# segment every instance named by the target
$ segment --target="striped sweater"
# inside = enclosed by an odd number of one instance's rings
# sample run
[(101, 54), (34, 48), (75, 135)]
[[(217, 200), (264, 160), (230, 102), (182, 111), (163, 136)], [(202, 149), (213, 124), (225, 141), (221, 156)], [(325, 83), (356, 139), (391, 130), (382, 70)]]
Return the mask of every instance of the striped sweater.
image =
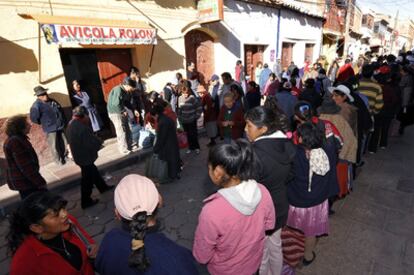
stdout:
[(180, 96), (178, 100), (178, 111), (177, 113), (180, 123), (191, 123), (197, 120), (201, 115), (203, 109), (199, 101), (192, 95), (187, 98), (183, 97), (185, 96)]
[(359, 89), (360, 93), (363, 94), (368, 98), (369, 108), (370, 113), (374, 115), (379, 113), (383, 107), (384, 104), (383, 99), (383, 94), (381, 86), (372, 80), (370, 79), (364, 78), (360, 80)]

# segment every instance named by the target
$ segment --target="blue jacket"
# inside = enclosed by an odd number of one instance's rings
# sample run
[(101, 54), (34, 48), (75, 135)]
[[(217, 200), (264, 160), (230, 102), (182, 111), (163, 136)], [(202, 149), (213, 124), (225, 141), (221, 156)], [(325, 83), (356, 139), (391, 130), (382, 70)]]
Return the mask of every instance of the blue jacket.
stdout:
[(131, 252), (131, 242), (132, 238), (129, 232), (119, 228), (115, 228), (106, 234), (102, 242), (95, 262), (96, 270), (100, 275), (111, 275), (115, 274), (122, 275), (171, 275), (173, 274), (188, 275), (198, 274), (192, 254), (189, 250), (176, 244), (176, 243), (167, 238), (164, 234), (155, 232), (147, 232), (145, 239), (145, 253), (150, 263), (150, 267), (144, 272), (140, 272), (128, 266), (128, 258)]
[(297, 102), (297, 98), (290, 93), (291, 92), (286, 90), (282, 90), (278, 92), (277, 91), (276, 96), (278, 104), (278, 107), (282, 109), (289, 119), (293, 119), (292, 118), (294, 114), (294, 108)]
[(325, 145), (323, 148), (329, 159), (330, 167), (330, 171), (324, 176), (313, 174), (312, 179), (312, 187), (311, 192), (308, 192), (309, 176), (309, 160), (307, 159), (305, 149), (299, 145), (296, 152), (296, 156), (294, 162), (295, 179), (288, 184), (288, 200), (290, 205), (301, 208), (306, 208), (318, 205), (326, 200), (330, 196), (331, 186), (331, 181), (336, 179), (332, 178), (332, 173), (335, 173), (336, 169), (335, 153), (332, 147)]
[(65, 125), (65, 117), (63, 113), (61, 105), (55, 100), (51, 99), (50, 98), (48, 102), (44, 102), (38, 99), (33, 103), (33, 104), (30, 110), (30, 118), (33, 123), (41, 125), (44, 132), (49, 133), (55, 132), (63, 129)]

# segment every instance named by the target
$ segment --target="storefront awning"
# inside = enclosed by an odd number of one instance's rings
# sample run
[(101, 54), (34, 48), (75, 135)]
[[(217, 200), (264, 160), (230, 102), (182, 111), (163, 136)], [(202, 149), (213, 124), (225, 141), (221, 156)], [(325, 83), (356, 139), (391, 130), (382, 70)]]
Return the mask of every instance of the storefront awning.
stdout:
[(152, 45), (157, 44), (156, 29), (146, 23), (141, 21), (125, 20), (119, 20), (79, 17), (42, 15), (40, 14), (18, 14), (25, 19), (32, 19), (38, 22), (45, 36), (46, 40), (49, 44), (53, 43), (64, 44), (71, 43), (88, 45), (92, 44), (97, 45), (137, 45), (141, 44)]

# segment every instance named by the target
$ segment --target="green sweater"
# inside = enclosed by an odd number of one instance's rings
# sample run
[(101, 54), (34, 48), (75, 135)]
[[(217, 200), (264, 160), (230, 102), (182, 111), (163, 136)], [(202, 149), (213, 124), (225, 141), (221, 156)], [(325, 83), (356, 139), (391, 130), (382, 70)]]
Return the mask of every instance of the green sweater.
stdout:
[(107, 105), (107, 109), (109, 114), (120, 114), (125, 111), (125, 107), (124, 102), (126, 94), (127, 93), (123, 90), (121, 85), (118, 85), (113, 88), (110, 93), (108, 99)]

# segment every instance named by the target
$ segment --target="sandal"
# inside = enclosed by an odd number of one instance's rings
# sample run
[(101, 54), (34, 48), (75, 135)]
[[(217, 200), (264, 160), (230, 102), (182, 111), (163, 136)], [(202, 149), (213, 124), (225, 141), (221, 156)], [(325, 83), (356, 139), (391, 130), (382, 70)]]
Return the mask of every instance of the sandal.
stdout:
[(303, 266), (307, 266), (311, 264), (315, 259), (316, 257), (316, 253), (314, 252), (312, 252), (313, 256), (314, 257), (310, 260), (306, 260), (304, 256), (302, 263), (303, 263)]

